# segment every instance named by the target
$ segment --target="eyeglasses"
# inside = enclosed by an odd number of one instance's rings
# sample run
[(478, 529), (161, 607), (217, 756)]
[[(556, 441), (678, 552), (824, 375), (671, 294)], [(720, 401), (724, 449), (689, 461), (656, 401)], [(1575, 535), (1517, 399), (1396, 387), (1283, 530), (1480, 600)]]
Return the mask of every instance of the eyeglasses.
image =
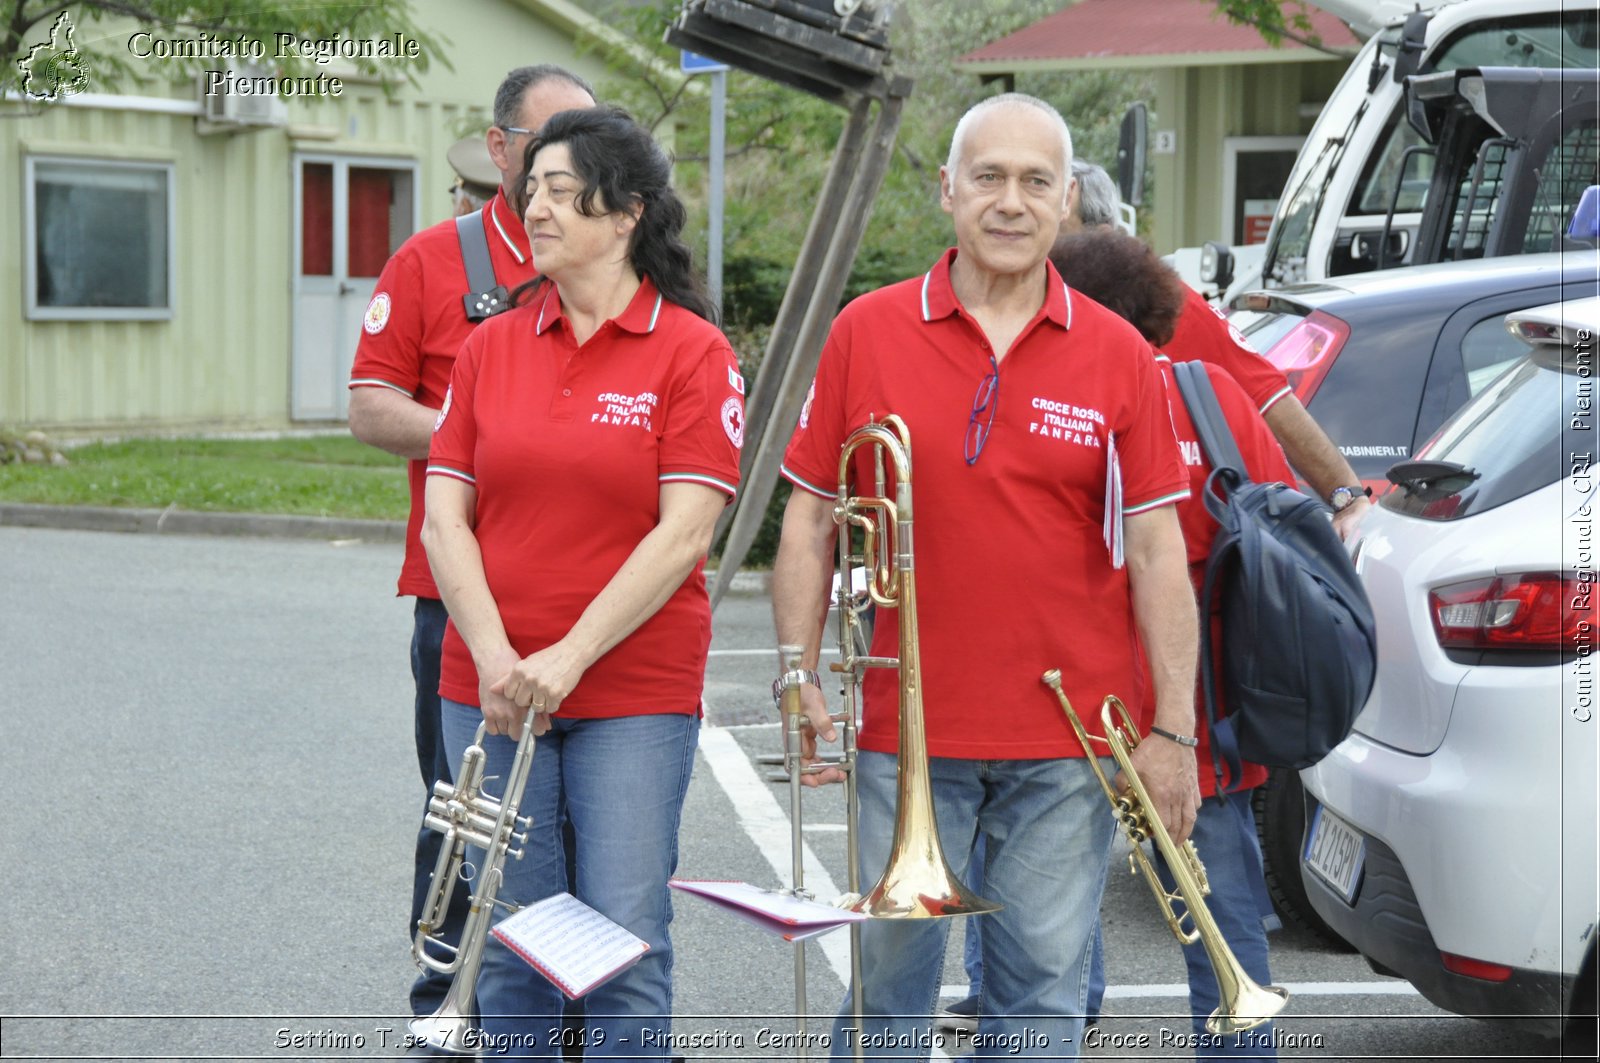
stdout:
[(975, 465), (983, 449), (993, 424), (998, 398), (999, 383), (998, 364), (996, 358), (990, 354), (991, 371), (982, 378), (974, 398), (965, 437), (964, 452), (966, 463), (970, 466)]
[(510, 134), (521, 134), (532, 135), (535, 131), (527, 128), (511, 126), (499, 126), (503, 132)]

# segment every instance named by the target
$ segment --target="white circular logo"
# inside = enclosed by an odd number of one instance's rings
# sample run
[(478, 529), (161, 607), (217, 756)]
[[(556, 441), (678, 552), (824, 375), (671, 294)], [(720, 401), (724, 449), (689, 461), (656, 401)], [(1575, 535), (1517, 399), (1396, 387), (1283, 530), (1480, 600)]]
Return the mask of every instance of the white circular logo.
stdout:
[(809, 418), (815, 394), (815, 381), (813, 381), (805, 399), (799, 420), (799, 425), (802, 430), (808, 428)]
[(453, 395), (453, 387), (449, 387), (447, 392), (437, 418), (434, 426), (434, 432), (438, 432), (443, 425), (450, 409)]
[(726, 434), (735, 447), (742, 447), (744, 439), (744, 420), (742, 404), (737, 397), (729, 397), (723, 404), (721, 408), (721, 421)]
[(374, 295), (366, 311), (364, 321), (364, 330), (367, 334), (374, 335), (382, 332), (389, 319), (391, 307), (391, 300), (387, 292), (380, 291)]

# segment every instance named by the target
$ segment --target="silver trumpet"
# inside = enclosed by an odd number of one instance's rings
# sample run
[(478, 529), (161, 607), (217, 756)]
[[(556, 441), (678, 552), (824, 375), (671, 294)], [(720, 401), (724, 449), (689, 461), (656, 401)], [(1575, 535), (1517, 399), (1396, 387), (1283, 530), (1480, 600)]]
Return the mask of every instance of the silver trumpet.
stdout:
[[(532, 817), (517, 816), (537, 744), (532, 730), (534, 711), (525, 714), (511, 773), (500, 799), (484, 791), (486, 755), (482, 745), (488, 724), (479, 725), (472, 745), (465, 751), (455, 785), (436, 781), (425, 824), (445, 835), (411, 951), (418, 965), (455, 977), (443, 1001), (432, 1015), (413, 1018), (407, 1027), (412, 1035), (438, 1051), (474, 1056), (473, 1020), (476, 983), (496, 906), (513, 913), (520, 907), (498, 899), (506, 857), (521, 859)], [(459, 946), (450, 946), (436, 932), (445, 915), (458, 880), (476, 881)], [(465, 859), (468, 845), (485, 850), (482, 869), (476, 869)], [(437, 960), (429, 952), (429, 945), (450, 954), (450, 960)]]

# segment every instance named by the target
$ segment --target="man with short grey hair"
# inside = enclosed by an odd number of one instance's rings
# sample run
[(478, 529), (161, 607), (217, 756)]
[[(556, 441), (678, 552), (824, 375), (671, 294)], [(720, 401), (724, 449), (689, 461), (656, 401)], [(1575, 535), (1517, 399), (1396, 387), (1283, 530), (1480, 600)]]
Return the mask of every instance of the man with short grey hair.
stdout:
[[(798, 686), (809, 723), (804, 752), (815, 763), (815, 734), (835, 738), (816, 678), (835, 539), (834, 506), (840, 446), (860, 424), (897, 414), (910, 429), (918, 494), (936, 503), (920, 507), (915, 554), (924, 726), (936, 827), (953, 871), (961, 876), (976, 837), (986, 841), (985, 895), (1003, 906), (984, 920), (985, 1014), (971, 1048), (975, 1059), (1077, 1059), (1090, 943), (1110, 854), (1112, 809), (1042, 675), (1058, 667), (1071, 701), (1089, 717), (1108, 692), (1122, 696), (1142, 731), (1170, 736), (1141, 742), (1132, 755), (1157, 814), (1181, 842), (1190, 830), (1199, 799), (1191, 739), (1198, 622), (1173, 503), (1189, 494), (1154, 358), (1139, 334), (1108, 310), (1069, 291), (1046, 258), (1067, 209), (1071, 138), (1056, 110), (1032, 97), (1006, 93), (976, 106), (956, 128), (950, 162), (941, 169), (941, 205), (952, 217), (956, 244), (926, 274), (859, 297), (835, 318), (801, 422), (784, 457), (783, 473), (793, 484), (772, 581), (778, 641), (804, 647), (800, 669), (784, 674), (785, 689)], [(830, 1041), (834, 1058), (849, 1058), (859, 1042), (868, 1058), (925, 1058), (950, 919), (869, 919), (861, 928), (862, 1029), (847, 1002)], [(870, 881), (886, 864), (895, 827), (899, 695), (892, 673), (868, 671), (855, 772), (860, 803), (859, 859)], [(897, 628), (880, 613), (871, 654), (900, 656)], [(836, 768), (805, 776), (808, 786), (842, 779)], [(860, 454), (853, 480), (871, 484), (870, 463)]]

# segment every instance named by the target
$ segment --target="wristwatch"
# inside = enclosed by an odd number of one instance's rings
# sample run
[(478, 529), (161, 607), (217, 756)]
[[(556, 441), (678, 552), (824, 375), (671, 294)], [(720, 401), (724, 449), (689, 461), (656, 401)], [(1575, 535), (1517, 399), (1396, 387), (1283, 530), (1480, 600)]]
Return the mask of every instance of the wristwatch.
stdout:
[(795, 669), (785, 673), (775, 680), (772, 686), (772, 692), (775, 705), (781, 707), (782, 697), (785, 691), (791, 687), (806, 683), (821, 687), (820, 676), (815, 670), (807, 669)]
[(1169, 740), (1187, 748), (1196, 748), (1198, 744), (1198, 737), (1192, 736), (1180, 735), (1160, 727), (1152, 725), (1150, 729), (1151, 733)]
[(1328, 502), (1333, 512), (1338, 513), (1345, 509), (1358, 497), (1365, 497), (1370, 498), (1372, 493), (1371, 488), (1360, 484), (1353, 486), (1342, 486), (1334, 488), (1328, 496)]

